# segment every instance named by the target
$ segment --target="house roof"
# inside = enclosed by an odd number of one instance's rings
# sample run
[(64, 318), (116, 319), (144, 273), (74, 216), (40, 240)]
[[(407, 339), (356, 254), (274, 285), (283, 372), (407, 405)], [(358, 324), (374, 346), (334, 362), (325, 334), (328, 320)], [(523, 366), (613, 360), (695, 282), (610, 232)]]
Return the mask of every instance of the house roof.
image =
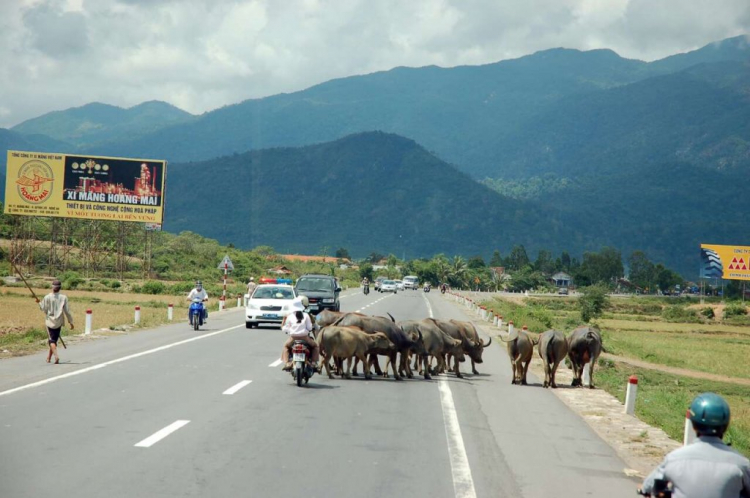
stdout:
[(337, 258), (333, 256), (318, 256), (296, 255), (279, 255), (279, 257), (289, 261), (312, 262), (334, 262), (340, 260), (346, 263), (351, 263), (350, 259), (344, 258)]
[(558, 272), (550, 277), (554, 280), (572, 280), (572, 276), (564, 272)]

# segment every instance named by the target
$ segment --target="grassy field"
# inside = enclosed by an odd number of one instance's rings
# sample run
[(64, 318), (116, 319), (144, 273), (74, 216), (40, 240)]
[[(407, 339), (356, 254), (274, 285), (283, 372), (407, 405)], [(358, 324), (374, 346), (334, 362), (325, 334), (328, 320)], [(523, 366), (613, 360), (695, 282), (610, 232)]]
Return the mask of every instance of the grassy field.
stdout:
[[(147, 328), (166, 323), (168, 304), (174, 304), (174, 321), (186, 321), (187, 303), (185, 296), (153, 295), (111, 292), (107, 293), (71, 290), (62, 292), (68, 296), (76, 330), (70, 331), (66, 326), (63, 330), (63, 336), (73, 333), (83, 333), (85, 324), (85, 315), (87, 308), (92, 310), (92, 330), (106, 329), (111, 330), (121, 330), (126, 326), (133, 327), (135, 306), (141, 306), (141, 320), (138, 327)], [(46, 348), (46, 332), (44, 328), (44, 316), (26, 288), (8, 287), (1, 287), (0, 292), (0, 351), (8, 351), (2, 356), (12, 356), (25, 354)], [(212, 298), (209, 302), (209, 310), (218, 310), (218, 301)], [(227, 300), (228, 309), (236, 306), (236, 298)], [(41, 288), (34, 291), (41, 297), (50, 290)]]
[[(604, 345), (608, 352), (618, 356), (643, 360), (651, 363), (744, 379), (750, 378), (750, 327), (748, 317), (740, 316), (724, 319), (723, 305), (716, 303), (697, 305), (694, 300), (655, 298), (612, 298), (602, 318), (595, 322), (602, 332)], [(725, 396), (733, 410), (731, 431), (728, 437), (738, 449), (750, 456), (750, 389), (743, 386), (673, 375), (602, 360), (604, 367), (597, 374), (597, 384), (623, 400), (628, 376), (634, 373), (639, 375), (638, 416), (648, 423), (662, 428), (675, 439), (681, 440), (684, 426), (684, 414), (691, 399), (700, 392), (713, 391)], [(553, 328), (567, 333), (581, 323), (575, 299), (561, 298), (532, 298), (507, 300), (500, 297), (481, 303), (503, 317), (505, 322), (512, 320), (517, 328), (526, 325), (531, 332), (541, 332)], [(716, 318), (708, 318), (700, 312), (710, 306)]]

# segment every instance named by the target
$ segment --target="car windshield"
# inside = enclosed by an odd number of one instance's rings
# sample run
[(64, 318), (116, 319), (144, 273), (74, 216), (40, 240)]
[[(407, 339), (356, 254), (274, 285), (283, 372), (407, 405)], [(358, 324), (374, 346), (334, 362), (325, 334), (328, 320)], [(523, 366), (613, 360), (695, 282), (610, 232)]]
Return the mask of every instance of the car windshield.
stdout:
[(333, 280), (324, 278), (306, 278), (300, 279), (297, 283), (297, 287), (298, 291), (330, 291), (334, 290)]
[(391, 280), (385, 280), (383, 283), (387, 285), (395, 285), (395, 281)]
[(253, 294), (252, 299), (285, 299), (287, 300), (294, 299), (294, 295), (293, 291), (289, 288), (271, 287), (259, 287)]

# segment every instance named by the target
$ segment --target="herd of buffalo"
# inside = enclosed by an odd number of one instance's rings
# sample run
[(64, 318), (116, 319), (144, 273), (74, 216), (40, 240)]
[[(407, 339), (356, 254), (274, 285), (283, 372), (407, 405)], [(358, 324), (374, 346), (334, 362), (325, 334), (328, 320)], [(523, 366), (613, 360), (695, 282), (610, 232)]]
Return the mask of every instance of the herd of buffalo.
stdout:
[[(323, 364), (329, 377), (333, 379), (332, 368), (339, 375), (349, 378), (357, 373), (358, 364), (362, 362), (365, 377), (369, 379), (373, 367), (376, 375), (388, 376), (389, 365), (395, 379), (412, 378), (414, 370), (428, 380), (432, 375), (452, 371), (457, 377), (462, 378), (459, 366), (468, 355), (471, 362), (472, 372), (477, 375), (476, 363), (482, 363), (482, 351), (491, 344), (491, 338), (484, 343), (472, 322), (429, 318), (396, 322), (391, 315), (385, 317), (325, 310), (316, 316), (316, 338)], [(560, 362), (568, 356), (574, 373), (573, 386), (582, 386), (583, 369), (586, 363), (592, 363), (590, 388), (593, 388), (593, 367), (603, 348), (599, 331), (592, 327), (578, 327), (567, 337), (560, 331), (550, 330), (535, 337), (525, 329), (512, 331), (500, 339), (505, 343), (513, 366), (513, 384), (526, 384), (526, 374), (536, 346), (544, 365), (545, 376), (544, 387), (555, 387), (555, 373)], [(386, 356), (388, 360), (384, 370), (379, 366), (378, 355)], [(343, 367), (343, 360), (347, 360), (346, 372)], [(413, 366), (409, 361), (413, 357)]]

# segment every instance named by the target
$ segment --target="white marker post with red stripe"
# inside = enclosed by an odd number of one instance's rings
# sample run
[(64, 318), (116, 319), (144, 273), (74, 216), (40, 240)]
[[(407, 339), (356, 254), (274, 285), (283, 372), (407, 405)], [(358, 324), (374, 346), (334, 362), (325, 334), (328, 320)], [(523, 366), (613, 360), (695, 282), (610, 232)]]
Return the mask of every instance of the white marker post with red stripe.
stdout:
[(135, 311), (134, 322), (135, 324), (139, 324), (140, 323), (141, 315), (141, 310), (140, 306), (135, 306)]
[(625, 413), (629, 415), (634, 415), (638, 381), (637, 376), (633, 375), (629, 377), (627, 389), (626, 393), (625, 408)]
[(225, 256), (217, 268), (224, 271), (223, 282), (223, 290), (222, 295), (220, 299), (219, 306), (219, 310), (222, 311), (226, 309), (226, 296), (227, 276), (228, 272), (233, 271), (234, 267), (232, 262), (228, 255)]
[(168, 304), (168, 320), (171, 321), (173, 320), (173, 304), (169, 303), (171, 304)]
[(85, 325), (85, 335), (90, 335), (92, 330), (92, 310), (87, 308), (86, 312)]

